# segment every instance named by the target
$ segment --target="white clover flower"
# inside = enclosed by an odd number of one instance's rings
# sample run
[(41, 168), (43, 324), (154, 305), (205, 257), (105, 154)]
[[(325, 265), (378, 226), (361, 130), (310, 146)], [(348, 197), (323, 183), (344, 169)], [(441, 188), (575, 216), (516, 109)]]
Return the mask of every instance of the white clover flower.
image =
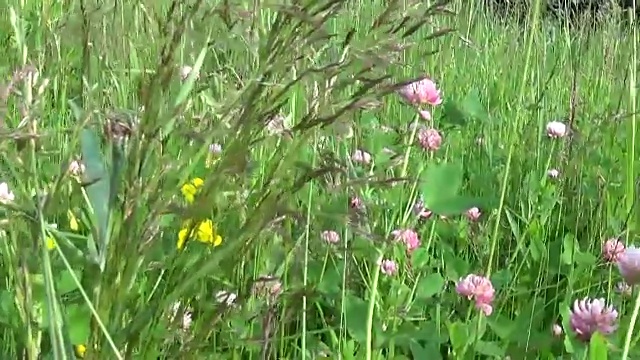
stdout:
[(15, 196), (13, 192), (10, 190), (8, 185), (6, 182), (2, 182), (1, 184), (0, 182), (0, 203), (1, 203), (5, 204), (13, 202), (15, 200)]
[(564, 123), (557, 121), (553, 121), (548, 123), (546, 127), (547, 135), (551, 138), (561, 138), (567, 135), (568, 131), (567, 127)]

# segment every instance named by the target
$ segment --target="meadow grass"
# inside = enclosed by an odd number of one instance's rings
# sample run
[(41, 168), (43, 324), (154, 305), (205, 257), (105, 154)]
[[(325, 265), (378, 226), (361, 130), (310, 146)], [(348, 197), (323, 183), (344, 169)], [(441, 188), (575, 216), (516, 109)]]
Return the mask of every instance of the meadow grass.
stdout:
[[(318, 0), (278, 6), (265, 2), (232, 5), (194, 0), (114, 2), (4, 0), (0, 17), (2, 92), (0, 96), (0, 129), (2, 200), (0, 272), (5, 285), (0, 291), (1, 355), (7, 359), (419, 359), (574, 359), (638, 358), (639, 330), (635, 328), (640, 292), (624, 286), (616, 265), (602, 256), (603, 241), (616, 238), (629, 247), (638, 239), (638, 151), (636, 143), (637, 38), (633, 28), (612, 20), (591, 31), (572, 28), (543, 19), (534, 7), (525, 25), (486, 15), (476, 3)], [(617, 331), (580, 342), (570, 324), (573, 302), (586, 297), (603, 299), (617, 310)], [(428, 108), (433, 120), (425, 120), (396, 93), (397, 84), (426, 75), (437, 83), (444, 103)], [(470, 273), (488, 277), (495, 289), (489, 316), (456, 291), (456, 284)], [(429, 150), (418, 145), (419, 125), (438, 129), (443, 142)], [(572, 129), (566, 137), (550, 139), (545, 128), (550, 121), (561, 121)], [(420, 239), (417, 248), (407, 242), (396, 230), (414, 230)], [(372, 156), (368, 164), (353, 156), (358, 149)]]

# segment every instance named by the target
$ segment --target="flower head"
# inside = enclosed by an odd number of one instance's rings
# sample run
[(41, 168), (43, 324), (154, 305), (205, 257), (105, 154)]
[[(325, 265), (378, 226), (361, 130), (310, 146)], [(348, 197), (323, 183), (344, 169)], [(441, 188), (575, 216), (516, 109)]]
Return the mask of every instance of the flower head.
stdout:
[[(179, 232), (178, 236), (177, 247), (179, 250), (183, 248), (188, 238), (193, 237), (198, 241), (206, 244), (210, 244), (215, 247), (221, 245), (222, 241), (222, 237), (218, 233), (215, 225), (212, 220), (207, 219), (192, 227), (191, 220), (184, 223), (182, 228)], [(190, 229), (192, 233), (189, 233)]]
[(221, 154), (222, 152), (222, 145), (221, 145), (218, 143), (213, 143), (209, 145), (209, 153), (216, 156)]
[[(185, 65), (180, 68), (180, 77), (182, 81), (186, 81), (193, 71), (193, 69), (191, 66)], [(199, 74), (195, 74), (196, 80), (199, 76)]]
[(281, 114), (278, 114), (267, 120), (265, 127), (266, 130), (269, 135), (279, 135), (288, 133), (291, 127), (291, 116), (285, 116)]
[(382, 272), (383, 273), (388, 276), (392, 276), (396, 274), (398, 269), (397, 270), (397, 265), (394, 260), (385, 259), (381, 261), (379, 265)]
[[(188, 330), (192, 323), (192, 312), (190, 308), (185, 308), (182, 312), (182, 318), (180, 322), (180, 328), (183, 330)], [(171, 322), (175, 321), (177, 316), (180, 314), (182, 306), (180, 302), (177, 302), (172, 305), (170, 310), (169, 319)]]
[(371, 155), (367, 152), (359, 149), (352, 154), (351, 158), (353, 162), (363, 165), (367, 165), (371, 163), (372, 159)]
[(621, 274), (627, 284), (632, 286), (640, 283), (640, 249), (633, 246), (628, 246), (618, 258), (618, 267)]
[(253, 284), (252, 287), (252, 293), (256, 296), (264, 298), (268, 301), (272, 301), (278, 298), (283, 291), (282, 286), (282, 282), (278, 277), (270, 275), (259, 277)]
[(425, 205), (423, 200), (419, 199), (420, 200), (416, 201), (413, 207), (413, 213), (418, 217), (422, 219), (426, 219), (430, 218), (433, 214), (432, 211), (428, 210)]
[(219, 304), (225, 304), (226, 306), (230, 306), (234, 304), (236, 299), (237, 299), (237, 294), (228, 292), (226, 291), (218, 291), (215, 296), (216, 300)]
[(0, 182), (0, 203), (6, 204), (9, 203), (13, 202), (15, 200), (15, 196), (13, 192), (9, 189), (8, 185), (6, 182), (2, 182), (1, 184)]
[(466, 297), (470, 300), (474, 300), (476, 308), (480, 310), (488, 317), (493, 311), (491, 304), (494, 298), (495, 292), (494, 288), (490, 280), (485, 277), (473, 274), (469, 274), (465, 278), (461, 278), (456, 285), (456, 290), (459, 295)]
[(633, 289), (630, 285), (623, 281), (617, 283), (615, 287), (615, 291), (625, 297), (631, 296)]
[(214, 143), (209, 145), (209, 151), (206, 158), (205, 165), (206, 168), (209, 168), (215, 164), (218, 160), (222, 152), (222, 147), (219, 143)]
[(558, 337), (562, 335), (563, 331), (562, 326), (558, 324), (557, 323), (552, 326), (552, 334), (556, 337)]
[(566, 136), (568, 132), (567, 127), (564, 123), (557, 121), (552, 121), (547, 124), (546, 129), (547, 135), (551, 138), (561, 138)]
[(74, 351), (75, 355), (79, 358), (84, 358), (87, 350), (86, 346), (82, 344), (77, 344), (79, 345), (74, 345)]
[(190, 204), (194, 202), (196, 194), (197, 194), (204, 183), (204, 181), (200, 178), (197, 177), (193, 179), (188, 183), (183, 185), (181, 191), (186, 201)]
[(71, 210), (68, 210), (67, 215), (69, 222), (69, 226), (72, 231), (78, 231), (79, 229), (79, 224), (78, 220), (74, 214)]
[[(52, 250), (56, 248), (57, 244), (55, 238), (49, 233), (47, 233), (45, 244), (48, 250)], [(57, 224), (50, 224), (51, 227), (55, 229), (57, 229)]]
[(414, 230), (408, 229), (404, 229), (402, 230), (394, 230), (392, 233), (395, 241), (401, 242), (405, 245), (407, 252), (411, 253), (420, 246), (420, 241), (418, 235)]
[(618, 262), (620, 258), (625, 251), (625, 247), (622, 242), (615, 238), (612, 238), (605, 241), (602, 246), (602, 256), (605, 261), (610, 262)]
[(413, 82), (404, 86), (399, 90), (399, 94), (408, 102), (416, 106), (423, 105), (430, 105), (434, 106), (439, 105), (442, 103), (441, 93), (435, 82), (426, 77), (418, 81)]
[(552, 179), (557, 179), (559, 177), (560, 173), (557, 169), (551, 169), (547, 171), (547, 176)]
[(339, 242), (340, 240), (340, 236), (337, 232), (330, 230), (326, 230), (321, 233), (321, 238), (327, 243), (331, 244), (335, 244)]
[(588, 342), (594, 333), (598, 332), (604, 335), (608, 335), (615, 331), (617, 327), (616, 321), (618, 314), (616, 310), (611, 306), (607, 306), (604, 299), (595, 299), (583, 298), (585, 299), (575, 301), (571, 314), (570, 321), (571, 327), (579, 339), (583, 341)]
[(417, 137), (420, 145), (424, 150), (433, 151), (438, 150), (442, 143), (442, 137), (438, 130), (431, 128), (422, 128), (418, 130)]
[(68, 170), (71, 175), (75, 177), (79, 177), (80, 176), (84, 173), (86, 169), (84, 164), (80, 161), (74, 160), (69, 165)]
[(467, 218), (470, 220), (475, 222), (475, 221), (479, 220), (480, 217), (482, 213), (481, 212), (478, 207), (473, 207), (469, 209), (468, 209), (466, 213)]
[(428, 110), (422, 109), (424, 110), (419, 110), (419, 115), (425, 120), (431, 120), (432, 116), (431, 117), (431, 112)]
[(364, 211), (365, 207), (364, 203), (360, 197), (354, 196), (350, 198), (349, 203), (350, 208), (357, 211)]

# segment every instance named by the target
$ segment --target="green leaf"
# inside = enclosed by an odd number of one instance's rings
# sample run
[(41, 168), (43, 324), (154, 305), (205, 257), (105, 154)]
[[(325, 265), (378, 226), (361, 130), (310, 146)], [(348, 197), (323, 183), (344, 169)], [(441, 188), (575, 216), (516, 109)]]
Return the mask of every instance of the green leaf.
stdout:
[(600, 333), (596, 332), (592, 336), (589, 343), (589, 360), (607, 360), (608, 356), (607, 341)]
[(495, 314), (486, 318), (488, 325), (495, 334), (502, 340), (509, 340), (512, 334), (516, 327), (514, 321), (507, 317), (499, 314)]
[[(207, 53), (208, 49), (209, 48), (205, 47), (201, 49), (200, 53), (193, 66), (189, 75), (182, 85), (173, 105), (174, 110), (178, 108), (184, 103), (185, 103), (192, 91), (195, 85), (195, 82), (199, 75)], [(162, 130), (163, 136), (168, 136), (173, 130), (178, 117), (174, 115), (165, 125)], [(207, 44), (209, 41), (209, 36), (207, 39)]]
[(480, 96), (478, 91), (474, 89), (475, 90), (470, 91), (460, 103), (450, 102), (449, 101), (444, 104), (443, 111), (444, 116), (443, 121), (444, 125), (457, 126), (463, 126), (469, 121), (474, 119), (482, 121), (488, 120), (488, 114), (486, 109), (482, 104), (480, 100)]
[(445, 282), (443, 277), (438, 273), (434, 273), (425, 277), (420, 280), (417, 286), (416, 293), (416, 298), (423, 299), (428, 299), (441, 292), (444, 286)]
[(87, 184), (85, 187), (90, 208), (93, 214), (93, 225), (96, 236), (98, 263), (103, 270), (106, 259), (106, 253), (107, 243), (109, 239), (108, 233), (110, 189), (109, 177), (105, 168), (101, 151), (99, 138), (95, 130), (89, 129), (83, 129), (81, 133), (81, 145), (83, 161), (86, 167), (85, 174), (87, 180)]
[[(61, 271), (59, 275), (57, 276), (56, 287), (60, 295), (64, 295), (77, 289), (77, 285), (73, 279), (71, 272), (66, 269)], [(81, 279), (80, 274), (76, 272), (75, 275), (77, 279)]]
[(353, 295), (348, 295), (345, 300), (346, 302), (345, 307), (347, 330), (351, 337), (358, 342), (363, 343), (366, 341), (366, 329), (365, 324), (367, 323), (368, 305), (365, 301)]
[(469, 330), (465, 324), (459, 321), (449, 324), (448, 329), (450, 341), (454, 351), (457, 352), (463, 349), (468, 342), (469, 338)]
[(422, 247), (418, 247), (413, 253), (411, 257), (411, 261), (412, 265), (413, 268), (419, 270), (427, 266), (428, 265), (431, 258), (431, 256), (428, 249)]
[(462, 103), (462, 108), (468, 119), (474, 119), (482, 121), (486, 121), (488, 118), (488, 114), (486, 108), (482, 104), (480, 100), (480, 95), (478, 91), (474, 89), (467, 94)]
[(579, 248), (577, 246), (576, 240), (572, 234), (566, 234), (563, 240), (562, 246), (563, 250), (562, 251), (561, 260), (564, 264), (569, 265), (573, 264), (575, 260), (575, 255), (579, 252)]
[(413, 359), (424, 359), (437, 360), (442, 358), (438, 350), (434, 346), (430, 346), (424, 347), (415, 341), (411, 341), (409, 346)]
[(426, 207), (433, 211), (432, 208), (434, 204), (441, 204), (446, 200), (456, 197), (462, 185), (463, 177), (463, 169), (461, 164), (450, 163), (433, 164), (425, 170), (421, 180), (421, 188), (424, 202)]
[(70, 341), (74, 344), (86, 344), (90, 334), (89, 324), (89, 320), (91, 317), (89, 310), (79, 305), (69, 305), (67, 307), (66, 316)]
[(450, 216), (459, 215), (465, 212), (469, 209), (476, 206), (480, 207), (484, 207), (483, 202), (485, 201), (466, 196), (454, 196), (450, 197), (443, 197), (433, 200), (426, 206), (429, 210), (439, 215)]
[(498, 343), (479, 340), (476, 344), (475, 347), (477, 353), (488, 356), (492, 358), (497, 358), (502, 359), (505, 355), (504, 349), (500, 347)]
[[(194, 88), (195, 82), (199, 75), (207, 53), (208, 49), (207, 47), (202, 48), (196, 61), (188, 77), (182, 85), (174, 103), (174, 108), (176, 108), (183, 104), (187, 99), (189, 95)], [(210, 41), (207, 39), (207, 43)]]
[(444, 117), (443, 117), (441, 122), (445, 125), (456, 126), (462, 126), (466, 124), (466, 116), (463, 111), (459, 108), (457, 104), (453, 102), (447, 101), (443, 107), (443, 113)]

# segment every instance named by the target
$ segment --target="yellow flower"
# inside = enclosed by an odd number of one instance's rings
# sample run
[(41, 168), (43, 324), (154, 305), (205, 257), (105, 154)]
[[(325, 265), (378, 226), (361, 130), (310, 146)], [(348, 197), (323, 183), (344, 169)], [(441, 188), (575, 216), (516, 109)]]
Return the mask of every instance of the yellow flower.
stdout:
[(46, 246), (48, 250), (52, 250), (56, 248), (56, 243), (53, 237), (49, 236), (46, 239)]
[(84, 358), (86, 351), (86, 346), (82, 344), (80, 344), (74, 346), (74, 349), (76, 357), (80, 358)]
[[(48, 250), (52, 250), (56, 248), (56, 242), (53, 236), (49, 233), (47, 235), (45, 244)], [(57, 229), (57, 224), (50, 224), (51, 227)]]
[[(186, 241), (190, 236), (195, 238), (197, 241), (215, 246), (219, 246), (222, 242), (222, 237), (217, 232), (217, 230), (213, 221), (208, 219), (201, 222), (199, 224), (191, 229), (191, 223), (190, 221), (185, 222), (178, 235), (177, 248), (181, 250), (184, 246)], [(190, 229), (192, 230), (190, 235), (189, 232)]]
[(201, 178), (195, 178), (191, 180), (191, 182), (186, 184), (182, 186), (181, 191), (185, 199), (188, 203), (193, 203), (195, 199), (195, 196), (204, 182)]
[(68, 217), (70, 229), (73, 231), (78, 231), (79, 229), (79, 224), (76, 217), (75, 216), (71, 210), (68, 210), (67, 217)]

